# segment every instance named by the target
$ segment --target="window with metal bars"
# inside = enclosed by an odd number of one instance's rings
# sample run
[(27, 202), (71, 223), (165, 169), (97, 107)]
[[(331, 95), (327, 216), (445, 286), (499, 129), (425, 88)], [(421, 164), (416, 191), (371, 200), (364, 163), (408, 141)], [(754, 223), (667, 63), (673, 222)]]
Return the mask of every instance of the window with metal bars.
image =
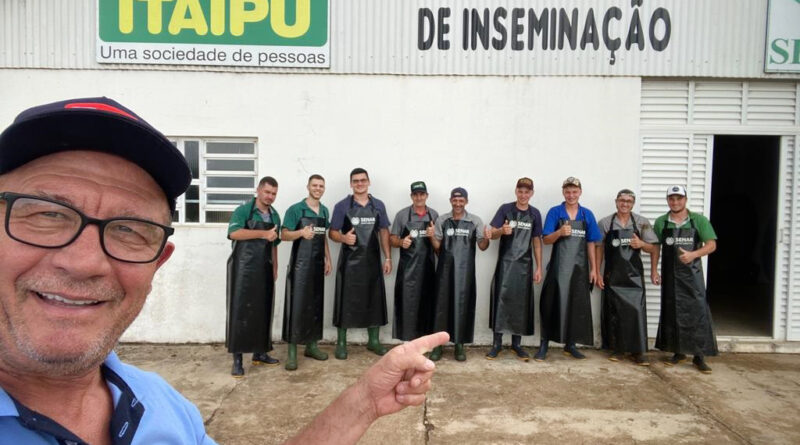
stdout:
[(235, 208), (253, 197), (257, 181), (257, 147), (255, 139), (239, 139), (172, 137), (170, 139), (186, 158), (192, 173), (192, 182), (187, 192), (178, 199), (176, 210), (173, 215), (173, 223), (228, 223)]

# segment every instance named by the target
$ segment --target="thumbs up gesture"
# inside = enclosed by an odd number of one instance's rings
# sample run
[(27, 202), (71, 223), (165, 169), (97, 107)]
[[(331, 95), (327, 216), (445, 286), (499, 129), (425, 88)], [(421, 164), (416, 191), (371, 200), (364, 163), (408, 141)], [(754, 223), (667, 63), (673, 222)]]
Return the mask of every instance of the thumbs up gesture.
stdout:
[(501, 228), (502, 234), (505, 235), (511, 235), (513, 231), (512, 227), (509, 225), (509, 221), (505, 220)]
[(434, 221), (432, 219), (426, 229), (426, 235), (429, 239), (430, 238), (434, 237), (435, 229)]
[(411, 246), (412, 242), (412, 239), (410, 235), (407, 235), (407, 236), (403, 238), (401, 246), (403, 249), (407, 249)]
[(492, 231), (491, 227), (487, 225), (488, 226), (484, 226), (484, 235), (485, 239), (490, 240), (491, 240), (492, 236)]
[(678, 249), (679, 253), (679, 258), (681, 262), (687, 265), (691, 263), (695, 258), (695, 256), (694, 252), (684, 250), (684, 249), (679, 247)]
[(278, 236), (276, 228), (276, 226), (273, 226), (272, 228), (265, 231), (264, 238), (265, 239), (270, 242), (275, 241), (275, 240)]
[(635, 249), (640, 249), (643, 247), (644, 243), (638, 236), (635, 232), (632, 239), (630, 243), (630, 246)]
[(343, 243), (350, 246), (355, 245), (357, 238), (353, 228), (351, 228), (350, 231), (343, 235)]
[(301, 236), (305, 239), (308, 240), (312, 239), (314, 236), (314, 226), (312, 225), (308, 225), (308, 226), (303, 227)]
[(559, 230), (562, 237), (567, 237), (571, 236), (572, 231), (570, 223), (570, 221), (568, 221), (564, 223)]

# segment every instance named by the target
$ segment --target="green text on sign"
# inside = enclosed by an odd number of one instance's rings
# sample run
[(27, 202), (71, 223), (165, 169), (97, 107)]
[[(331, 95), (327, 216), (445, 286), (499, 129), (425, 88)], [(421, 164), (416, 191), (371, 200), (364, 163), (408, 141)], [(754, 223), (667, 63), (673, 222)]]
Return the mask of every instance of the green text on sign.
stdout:
[(328, 32), (328, 0), (99, 0), (99, 24), (100, 38), (106, 42), (172, 43), (300, 46), (322, 46), (326, 44)]

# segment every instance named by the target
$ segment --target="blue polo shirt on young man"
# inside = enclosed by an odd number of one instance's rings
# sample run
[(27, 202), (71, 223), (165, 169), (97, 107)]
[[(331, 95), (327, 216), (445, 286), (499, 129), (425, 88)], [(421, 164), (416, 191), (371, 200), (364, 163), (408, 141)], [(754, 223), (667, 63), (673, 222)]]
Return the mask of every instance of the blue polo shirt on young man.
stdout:
[(497, 211), (490, 223), (491, 226), (495, 228), (500, 228), (504, 225), (507, 213), (508, 214), (515, 211), (525, 212), (529, 214), (533, 222), (531, 237), (540, 237), (542, 234), (542, 218), (539, 210), (530, 204), (527, 210), (521, 210), (517, 208), (516, 201), (509, 203), (503, 204)]
[[(330, 223), (330, 229), (340, 231), (343, 227), (346, 214), (350, 207), (352, 195), (348, 195), (348, 196), (335, 204)], [(353, 207), (370, 207), (378, 212), (378, 219), (377, 224), (379, 229), (389, 228), (390, 222), (384, 203), (378, 199), (373, 197), (370, 194), (370, 200), (366, 206), (362, 206), (354, 200), (352, 202)]]
[[(110, 425), (112, 445), (171, 443), (213, 445), (214, 441), (206, 434), (202, 418), (197, 408), (155, 373), (142, 371), (130, 365), (122, 363), (113, 351), (103, 364), (102, 372), (113, 398), (114, 408)], [(10, 395), (0, 388), (0, 443), (34, 445), (42, 444), (63, 445), (84, 445), (84, 441), (54, 421), (16, 402)]]
[[(575, 221), (585, 221), (586, 225), (586, 242), (598, 242), (602, 240), (603, 236), (599, 228), (594, 215), (590, 210), (579, 205)], [(565, 202), (560, 203), (562, 204), (552, 207), (547, 213), (543, 230), (543, 235), (546, 236), (554, 232), (558, 229), (558, 222), (562, 219), (571, 219), (566, 210)]]

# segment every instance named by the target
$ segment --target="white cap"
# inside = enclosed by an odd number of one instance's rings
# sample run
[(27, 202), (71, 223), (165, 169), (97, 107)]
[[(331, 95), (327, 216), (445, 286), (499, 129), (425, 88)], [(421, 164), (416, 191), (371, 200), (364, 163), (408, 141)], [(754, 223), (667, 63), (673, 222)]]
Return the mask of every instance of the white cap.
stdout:
[(667, 190), (667, 197), (674, 195), (687, 196), (687, 193), (685, 187), (680, 185), (672, 185), (674, 186), (670, 186)]

